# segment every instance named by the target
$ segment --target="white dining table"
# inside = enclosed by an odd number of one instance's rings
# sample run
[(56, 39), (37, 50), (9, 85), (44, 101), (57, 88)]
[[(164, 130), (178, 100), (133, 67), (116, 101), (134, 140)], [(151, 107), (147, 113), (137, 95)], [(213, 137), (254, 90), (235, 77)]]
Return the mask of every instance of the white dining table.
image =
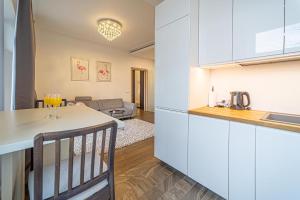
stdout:
[(1, 180), (1, 200), (9, 200), (13, 199), (20, 200), (24, 200), (25, 170), (25, 150), (33, 147), (34, 137), (40, 133), (70, 130), (102, 124), (113, 120), (117, 122), (119, 128), (124, 128), (124, 122), (107, 115), (101, 112), (92, 109), (83, 105), (76, 106), (60, 107), (57, 111), (59, 118), (57, 119), (46, 118), (49, 113), (49, 109), (45, 108), (20, 110), (14, 111), (6, 111), (0, 112), (0, 164), (1, 174), (0, 172)]

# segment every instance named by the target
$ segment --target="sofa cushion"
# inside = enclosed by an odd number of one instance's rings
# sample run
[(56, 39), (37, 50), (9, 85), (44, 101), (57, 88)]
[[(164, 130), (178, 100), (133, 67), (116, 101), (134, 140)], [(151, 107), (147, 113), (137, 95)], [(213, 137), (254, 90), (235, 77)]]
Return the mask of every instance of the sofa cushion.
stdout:
[(102, 110), (106, 110), (113, 109), (122, 108), (124, 107), (124, 103), (122, 99), (103, 99), (98, 101), (100, 108), (101, 112)]
[(92, 97), (90, 96), (76, 96), (75, 99), (76, 102), (80, 101), (81, 102), (92, 101)]
[(99, 107), (98, 101), (88, 101), (84, 102), (86, 106), (87, 106), (91, 108), (98, 111), (100, 110), (100, 105)]

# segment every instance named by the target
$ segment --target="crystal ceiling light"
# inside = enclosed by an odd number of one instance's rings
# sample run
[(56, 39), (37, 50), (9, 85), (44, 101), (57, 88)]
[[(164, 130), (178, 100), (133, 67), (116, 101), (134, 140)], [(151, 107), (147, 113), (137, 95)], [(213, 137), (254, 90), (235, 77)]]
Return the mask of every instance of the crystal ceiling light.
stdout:
[(115, 39), (121, 35), (122, 33), (122, 24), (118, 21), (117, 21), (113, 19), (106, 18), (98, 20), (97, 25), (98, 23), (98, 32), (103, 36), (109, 41), (111, 41)]

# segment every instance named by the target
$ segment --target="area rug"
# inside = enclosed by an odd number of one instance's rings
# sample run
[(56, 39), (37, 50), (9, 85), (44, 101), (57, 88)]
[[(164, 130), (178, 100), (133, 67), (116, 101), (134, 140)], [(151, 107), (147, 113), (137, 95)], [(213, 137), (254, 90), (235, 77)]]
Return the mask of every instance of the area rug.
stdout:
[[(129, 120), (125, 120), (125, 128), (123, 129), (118, 129), (117, 134), (116, 144), (116, 148), (122, 148), (137, 142), (142, 141), (149, 138), (154, 136), (154, 124), (144, 121), (137, 119), (131, 119)], [(77, 155), (81, 154), (81, 137), (76, 137), (74, 140), (74, 151)], [(87, 152), (91, 152), (92, 148), (92, 142), (93, 138), (91, 134), (87, 136), (86, 151)], [(102, 133), (98, 133), (97, 142), (97, 152), (101, 152), (101, 148), (102, 138), (98, 136)], [(106, 141), (105, 150), (107, 151), (108, 148), (109, 134), (107, 134)]]
[(116, 143), (116, 148), (121, 148), (137, 142), (142, 141), (149, 138), (154, 136), (154, 124), (144, 121), (137, 119), (133, 119), (124, 121), (125, 122), (125, 126), (124, 130), (120, 129), (118, 129)]

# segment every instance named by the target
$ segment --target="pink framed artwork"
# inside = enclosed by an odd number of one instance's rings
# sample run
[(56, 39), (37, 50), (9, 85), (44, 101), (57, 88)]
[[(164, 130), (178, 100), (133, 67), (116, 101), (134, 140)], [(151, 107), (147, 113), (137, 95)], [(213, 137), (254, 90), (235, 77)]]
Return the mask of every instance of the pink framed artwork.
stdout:
[(89, 79), (89, 61), (84, 59), (75, 58), (71, 57), (71, 80), (74, 81), (88, 81)]
[(111, 80), (111, 63), (107, 62), (103, 62), (97, 61), (96, 64), (96, 76), (97, 76), (96, 78), (97, 82), (110, 82)]

